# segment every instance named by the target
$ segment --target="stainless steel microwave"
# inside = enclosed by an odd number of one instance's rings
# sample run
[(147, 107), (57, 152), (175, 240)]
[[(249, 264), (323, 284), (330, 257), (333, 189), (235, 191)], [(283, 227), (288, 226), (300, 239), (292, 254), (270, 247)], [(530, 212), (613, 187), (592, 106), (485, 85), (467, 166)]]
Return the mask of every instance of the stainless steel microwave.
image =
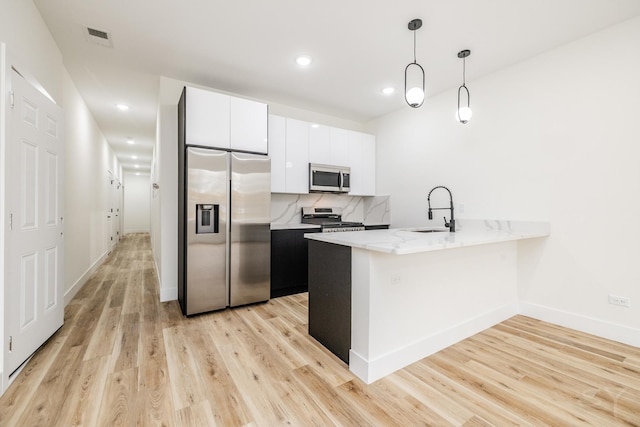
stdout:
[(309, 192), (321, 192), (348, 193), (350, 190), (350, 168), (346, 167), (326, 165), (314, 164), (313, 163), (309, 165)]

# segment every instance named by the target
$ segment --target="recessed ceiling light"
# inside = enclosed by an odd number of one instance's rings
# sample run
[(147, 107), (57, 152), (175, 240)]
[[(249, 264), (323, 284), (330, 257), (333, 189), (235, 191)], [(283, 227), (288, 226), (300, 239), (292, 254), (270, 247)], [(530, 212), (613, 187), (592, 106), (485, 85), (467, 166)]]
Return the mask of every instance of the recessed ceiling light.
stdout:
[(395, 89), (392, 87), (387, 87), (382, 89), (382, 93), (385, 95), (390, 95), (395, 92)]
[(138, 172), (137, 171), (135, 175), (137, 176), (140, 176), (140, 173)]
[(129, 137), (127, 139), (127, 143), (130, 144), (134, 144), (134, 142), (135, 142), (133, 138)]
[(117, 104), (116, 106), (119, 110), (124, 111), (125, 111), (129, 110), (129, 106), (125, 104)]
[(131, 158), (135, 160), (136, 158), (137, 160), (137, 156), (136, 155), (132, 155)]
[(308, 56), (304, 55), (303, 55), (296, 57), (296, 63), (301, 66), (303, 67), (307, 66), (312, 62), (312, 58)]
[(319, 124), (314, 123), (310, 125), (312, 126), (310, 127), (314, 128), (318, 128), (319, 126)]
[(135, 168), (139, 168), (140, 166), (137, 164), (134, 165)]

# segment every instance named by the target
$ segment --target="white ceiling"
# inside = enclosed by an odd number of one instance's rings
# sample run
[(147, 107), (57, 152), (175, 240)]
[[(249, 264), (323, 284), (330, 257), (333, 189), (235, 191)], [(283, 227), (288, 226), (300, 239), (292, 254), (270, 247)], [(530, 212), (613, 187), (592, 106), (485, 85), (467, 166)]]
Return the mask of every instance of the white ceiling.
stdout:
[[(251, 97), (362, 122), (407, 106), (402, 97), (404, 68), (413, 58), (413, 34), (406, 26), (412, 18), (422, 18), (424, 27), (417, 31), (417, 60), (427, 72), (427, 97), (461, 85), (461, 60), (457, 58), (457, 51), (468, 48), (473, 52), (467, 60), (467, 83), (487, 74), (640, 14), (639, 0), (353, 0), (238, 0), (234, 1), (212, 0), (33, 0), (62, 52), (66, 67), (101, 129), (125, 168), (131, 170), (136, 162), (142, 170), (149, 170), (155, 134), (159, 79), (161, 75)], [(87, 41), (84, 26), (110, 32), (113, 47), (104, 47)], [(312, 64), (304, 70), (295, 64), (295, 56), (305, 53), (313, 58)], [(380, 90), (391, 85), (397, 89), (393, 96), (383, 96)], [(124, 114), (114, 107), (119, 103), (127, 103), (132, 108)], [(136, 145), (125, 144), (127, 137), (134, 137)]]

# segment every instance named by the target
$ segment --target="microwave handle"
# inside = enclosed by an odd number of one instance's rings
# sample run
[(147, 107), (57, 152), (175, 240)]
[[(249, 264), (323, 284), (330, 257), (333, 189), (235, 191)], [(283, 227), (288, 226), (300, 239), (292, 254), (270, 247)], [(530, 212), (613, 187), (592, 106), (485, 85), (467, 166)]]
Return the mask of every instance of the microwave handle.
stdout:
[(341, 170), (339, 173), (340, 180), (339, 178), (339, 189), (342, 190), (343, 188), (343, 179), (344, 181), (343, 173)]

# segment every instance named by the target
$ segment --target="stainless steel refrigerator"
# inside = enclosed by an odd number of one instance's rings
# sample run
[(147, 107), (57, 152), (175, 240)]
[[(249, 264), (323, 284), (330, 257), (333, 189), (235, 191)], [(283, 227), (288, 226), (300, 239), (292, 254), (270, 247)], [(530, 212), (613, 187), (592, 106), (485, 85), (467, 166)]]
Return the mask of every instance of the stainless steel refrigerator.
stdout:
[(178, 297), (183, 314), (190, 315), (268, 300), (270, 295), (270, 159), (263, 155), (233, 152), (190, 146), (181, 141), (180, 157), (179, 218), (179, 272)]

